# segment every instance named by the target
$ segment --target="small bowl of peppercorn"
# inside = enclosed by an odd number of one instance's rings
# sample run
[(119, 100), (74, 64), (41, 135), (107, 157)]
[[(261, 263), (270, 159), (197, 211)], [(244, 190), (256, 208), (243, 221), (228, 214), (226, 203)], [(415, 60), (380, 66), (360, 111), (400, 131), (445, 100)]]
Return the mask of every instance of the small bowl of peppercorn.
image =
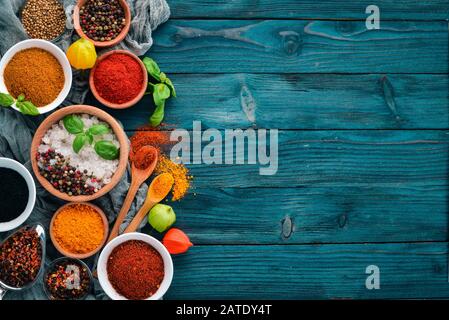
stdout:
[(55, 260), (51, 263), (44, 273), (44, 290), (50, 300), (84, 300), (92, 292), (93, 279), (92, 274), (88, 266), (80, 260), (72, 258), (63, 257)]
[(75, 29), (79, 36), (93, 42), (96, 47), (110, 47), (115, 45), (122, 41), (128, 33), (131, 23), (131, 12), (126, 0), (80, 0), (75, 7), (73, 17)]

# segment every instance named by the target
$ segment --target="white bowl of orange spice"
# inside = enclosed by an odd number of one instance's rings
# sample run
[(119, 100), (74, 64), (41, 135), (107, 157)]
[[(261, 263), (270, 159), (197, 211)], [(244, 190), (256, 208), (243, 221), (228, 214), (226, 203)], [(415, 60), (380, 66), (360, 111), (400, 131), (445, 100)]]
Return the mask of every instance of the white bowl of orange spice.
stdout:
[(43, 114), (51, 111), (58, 107), (65, 99), (70, 91), (72, 83), (72, 70), (69, 62), (64, 52), (58, 47), (49, 41), (37, 39), (28, 39), (20, 42), (13, 46), (5, 53), (0, 62), (0, 93), (3, 95), (8, 95), (10, 99), (9, 104), (2, 100), (2, 106), (6, 108), (10, 106), (16, 110), (28, 115), (34, 115)]

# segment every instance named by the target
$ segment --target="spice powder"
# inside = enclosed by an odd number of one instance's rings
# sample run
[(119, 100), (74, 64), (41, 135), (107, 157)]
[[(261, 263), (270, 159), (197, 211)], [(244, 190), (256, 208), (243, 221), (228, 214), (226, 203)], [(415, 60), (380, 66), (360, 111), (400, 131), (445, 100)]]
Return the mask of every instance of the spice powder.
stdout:
[(42, 107), (48, 105), (56, 99), (63, 88), (65, 80), (63, 70), (59, 62), (52, 54), (45, 50), (38, 48), (31, 48), (17, 52), (6, 66), (4, 72), (4, 81), (9, 93), (15, 98), (22, 94), (25, 95), (25, 99), (31, 102), (38, 107)]
[(98, 248), (102, 242), (104, 237), (104, 227), (103, 220), (99, 213), (92, 207), (85, 204), (73, 204), (62, 209), (57, 215), (53, 223), (53, 235), (58, 244), (64, 249), (75, 254), (84, 254), (92, 251)]
[(151, 297), (158, 289), (164, 277), (164, 262), (159, 252), (146, 242), (138, 240), (130, 240), (118, 245), (111, 253), (108, 259), (107, 266), (107, 271), (109, 280), (116, 291), (127, 299), (136, 300), (142, 300)]

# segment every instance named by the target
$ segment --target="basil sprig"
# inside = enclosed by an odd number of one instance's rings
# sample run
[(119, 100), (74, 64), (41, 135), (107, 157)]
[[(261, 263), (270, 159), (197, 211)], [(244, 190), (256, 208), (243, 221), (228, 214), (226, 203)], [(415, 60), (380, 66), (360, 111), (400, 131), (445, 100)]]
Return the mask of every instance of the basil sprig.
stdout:
[(82, 120), (79, 116), (72, 114), (64, 117), (63, 122), (65, 129), (70, 133), (76, 135), (72, 145), (74, 152), (78, 154), (82, 149), (86, 145), (94, 145), (94, 149), (98, 155), (104, 159), (109, 160), (116, 160), (119, 156), (119, 149), (111, 141), (101, 140), (94, 143), (94, 136), (104, 135), (110, 132), (110, 128), (104, 124), (96, 124), (85, 130), (85, 126)]
[(14, 99), (11, 95), (4, 93), (0, 93), (0, 106), (3, 107), (10, 107), (15, 103), (16, 103), (16, 107), (19, 109), (22, 114), (36, 116), (40, 114), (39, 110), (38, 109), (33, 103), (29, 101), (25, 101), (25, 96), (22, 94), (17, 97), (17, 99)]
[(171, 80), (167, 76), (163, 71), (162, 73), (156, 62), (152, 59), (148, 57), (143, 58), (143, 62), (149, 75), (159, 83), (155, 83), (150, 82), (148, 85), (149, 91), (147, 94), (152, 94), (154, 103), (156, 107), (152, 115), (149, 119), (150, 125), (154, 127), (158, 126), (162, 121), (164, 117), (165, 111), (165, 101), (171, 97), (171, 96), (176, 97), (176, 91), (174, 86)]

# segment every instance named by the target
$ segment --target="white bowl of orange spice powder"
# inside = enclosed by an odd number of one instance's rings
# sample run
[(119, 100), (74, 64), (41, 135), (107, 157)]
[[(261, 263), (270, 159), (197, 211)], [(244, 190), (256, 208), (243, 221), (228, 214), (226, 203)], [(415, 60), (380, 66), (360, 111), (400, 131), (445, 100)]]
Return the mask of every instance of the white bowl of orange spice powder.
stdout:
[[(54, 44), (46, 40), (34, 39), (30, 39), (19, 42), (12, 47), (5, 53), (0, 62), (0, 93), (8, 94), (16, 100), (12, 106), (14, 109), (23, 113), (32, 115), (43, 114), (51, 111), (58, 107), (65, 99), (69, 94), (72, 84), (72, 70), (69, 62), (64, 52)], [(22, 104), (22, 109), (17, 106), (17, 100), (23, 95), (23, 101), (31, 102), (37, 109), (35, 113), (31, 113), (31, 108)]]
[(50, 224), (50, 236), (53, 243), (57, 250), (62, 254), (68, 257), (80, 259), (88, 258), (98, 252), (105, 243), (108, 235), (109, 229), (108, 221), (103, 211), (98, 207), (89, 203), (68, 203), (60, 208), (54, 215)]

